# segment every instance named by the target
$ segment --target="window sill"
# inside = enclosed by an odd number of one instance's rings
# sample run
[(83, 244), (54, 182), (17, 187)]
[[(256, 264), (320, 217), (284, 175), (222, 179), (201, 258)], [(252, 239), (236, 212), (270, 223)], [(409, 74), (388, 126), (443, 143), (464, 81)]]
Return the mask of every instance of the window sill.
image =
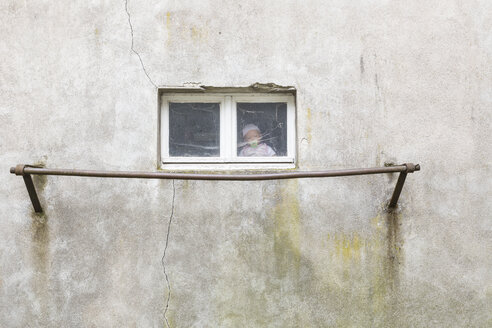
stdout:
[(283, 170), (295, 169), (297, 165), (293, 162), (275, 163), (205, 163), (169, 163), (163, 162), (158, 170), (169, 172), (204, 171), (211, 171), (215, 172), (226, 171), (260, 171)]

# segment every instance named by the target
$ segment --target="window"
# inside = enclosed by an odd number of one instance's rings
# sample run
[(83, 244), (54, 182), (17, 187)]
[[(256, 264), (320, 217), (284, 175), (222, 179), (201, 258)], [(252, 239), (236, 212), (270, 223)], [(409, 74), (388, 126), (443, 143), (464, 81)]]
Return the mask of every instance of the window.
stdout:
[(295, 166), (295, 109), (294, 96), (289, 94), (233, 93), (162, 93), (160, 101), (160, 155), (163, 168), (179, 169), (184, 168), (287, 168)]

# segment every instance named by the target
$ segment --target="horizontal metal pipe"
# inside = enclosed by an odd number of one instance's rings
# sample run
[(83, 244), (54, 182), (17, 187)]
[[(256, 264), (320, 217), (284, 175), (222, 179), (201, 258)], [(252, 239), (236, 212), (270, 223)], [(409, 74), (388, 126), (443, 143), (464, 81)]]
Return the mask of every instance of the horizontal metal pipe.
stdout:
[(21, 165), (11, 168), (9, 172), (19, 175), (24, 175), (28, 174), (35, 175), (49, 175), (70, 176), (89, 177), (112, 178), (131, 178), (154, 179), (170, 179), (193, 180), (214, 180), (237, 181), (266, 180), (305, 178), (333, 177), (344, 176), (362, 175), (401, 172), (412, 172), (420, 169), (419, 165), (414, 165), (409, 163), (407, 164), (385, 167), (351, 169), (316, 171), (304, 171), (284, 172), (260, 174), (216, 174), (182, 173), (152, 172), (124, 171), (79, 170), (75, 169), (56, 169), (44, 168)]

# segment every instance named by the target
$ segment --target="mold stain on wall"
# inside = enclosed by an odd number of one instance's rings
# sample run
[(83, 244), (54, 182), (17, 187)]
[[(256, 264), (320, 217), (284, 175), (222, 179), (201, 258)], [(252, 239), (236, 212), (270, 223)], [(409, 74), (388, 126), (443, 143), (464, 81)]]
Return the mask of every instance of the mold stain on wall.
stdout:
[(312, 143), (311, 142), (312, 136), (312, 119), (311, 108), (307, 108), (306, 111), (306, 133), (308, 144)]
[(385, 213), (387, 232), (387, 263), (386, 267), (388, 271), (388, 280), (390, 284), (392, 291), (399, 287), (399, 269), (401, 264), (403, 260), (403, 251), (402, 253), (403, 241), (401, 235), (400, 229), (401, 223), (401, 215), (396, 211), (389, 211)]
[(166, 12), (165, 24), (167, 33), (167, 39), (166, 44), (169, 45), (171, 41), (171, 12)]
[(370, 220), (371, 227), (369, 231), (359, 230), (348, 232), (338, 232), (326, 234), (325, 240), (319, 245), (313, 244), (312, 247), (318, 247), (322, 251), (310, 257), (311, 276), (306, 278), (300, 292), (305, 293), (310, 309), (321, 305), (330, 313), (325, 316), (313, 313), (314, 320), (317, 324), (324, 325), (327, 321), (327, 317), (333, 320), (329, 326), (343, 327), (366, 326), (378, 326), (389, 327), (398, 326), (398, 304), (400, 297), (398, 293), (400, 267), (403, 262), (401, 235), (399, 229), (401, 218), (398, 213), (381, 211), (378, 215)]
[[(223, 261), (228, 262), (227, 266), (221, 268), (214, 291), (212, 306), (216, 321), (210, 326), (231, 327), (286, 327), (295, 326), (309, 327), (300, 323), (309, 321), (303, 317), (306, 315), (291, 308), (292, 304), (298, 303), (299, 278), (301, 273), (302, 262), (300, 246), (301, 242), (301, 231), (300, 212), (298, 198), (298, 182), (294, 180), (276, 181), (269, 192), (271, 198), (264, 203), (264, 213), (254, 213), (244, 212), (245, 217), (241, 221), (248, 221), (247, 226), (243, 223), (244, 228), (235, 233), (234, 237), (228, 238)], [(279, 316), (274, 313), (281, 310), (285, 315)], [(238, 214), (236, 209), (231, 215)]]
[(370, 233), (361, 231), (337, 232), (331, 236), (327, 235), (325, 244), (329, 258), (320, 262), (318, 257), (301, 253), (302, 248), (305, 252), (314, 247), (323, 249), (323, 245), (317, 245), (310, 241), (302, 239), (301, 209), (298, 198), (299, 192), (298, 183), (295, 179), (280, 184), (277, 194), (281, 196), (273, 210), (275, 269), (282, 286), (292, 284), (293, 288), (287, 291), (295, 295), (283, 296), (303, 303), (297, 304), (295, 319), (291, 326), (317, 326), (326, 324), (327, 317), (312, 310), (321, 306), (332, 312), (333, 324), (340, 327), (348, 327), (364, 325), (383, 326), (394, 326), (399, 321), (397, 317), (399, 296), (398, 292), (400, 268), (403, 262), (402, 241), (400, 229), (401, 215), (395, 211), (390, 212), (383, 210), (374, 218), (370, 220), (372, 228)]
[(360, 57), (360, 62), (359, 64), (360, 68), (361, 82), (364, 75), (365, 72), (364, 59), (362, 54)]
[[(246, 325), (252, 327), (274, 326), (283, 327), (308, 327), (329, 326), (340, 327), (373, 326), (392, 327), (398, 324), (397, 318), (399, 297), (398, 291), (400, 268), (403, 262), (402, 242), (400, 229), (401, 215), (397, 212), (380, 211), (375, 217), (368, 219), (369, 228), (325, 233), (321, 240), (304, 238), (303, 210), (299, 197), (302, 193), (298, 180), (277, 181), (271, 192), (270, 208), (265, 206), (263, 215), (248, 213), (257, 219), (250, 222), (255, 226), (228, 239), (224, 261), (229, 264), (218, 273), (210, 306), (212, 325), (238, 327)], [(168, 312), (170, 326), (188, 324), (182, 312), (174, 313), (184, 301), (176, 289), (173, 310)], [(280, 317), (273, 314), (279, 311), (283, 312)], [(330, 218), (323, 218), (326, 222), (330, 222)]]
[(284, 278), (289, 272), (299, 276), (300, 260), (300, 214), (299, 203), (297, 199), (298, 191), (298, 180), (289, 180), (280, 184), (280, 189), (278, 193), (280, 197), (278, 204), (273, 208), (274, 236), (274, 250), (277, 273), (280, 278)]
[(36, 304), (33, 306), (37, 309), (38, 317), (38, 323), (41, 325), (47, 324), (48, 315), (47, 306), (49, 299), (48, 291), (49, 287), (49, 266), (50, 260), (49, 256), (50, 238), (48, 220), (44, 213), (39, 214), (32, 211), (31, 216), (31, 258), (34, 274), (32, 285), (36, 300)]
[(208, 31), (207, 29), (202, 27), (192, 26), (190, 29), (191, 36), (192, 40), (197, 41), (203, 41), (203, 42), (207, 41), (208, 37)]
[(361, 254), (360, 255), (362, 245), (361, 244), (360, 235), (356, 232), (351, 235), (346, 235), (342, 233), (340, 234), (336, 234), (334, 238), (335, 250), (337, 255), (341, 257), (343, 261), (347, 262), (353, 259), (359, 262)]
[[(48, 316), (47, 304), (49, 303), (48, 287), (49, 289), (49, 268), (50, 260), (49, 256), (50, 242), (48, 219), (45, 212), (39, 213), (31, 211), (31, 224), (30, 228), (31, 238), (31, 247), (30, 249), (32, 265), (34, 274), (32, 284), (37, 304), (36, 305), (38, 316), (37, 320), (40, 325), (47, 324)], [(44, 203), (44, 191), (47, 185), (48, 180), (46, 175), (38, 175), (32, 177), (38, 195), (42, 203)], [(33, 164), (35, 166), (46, 167), (47, 156), (43, 156), (42, 158)]]

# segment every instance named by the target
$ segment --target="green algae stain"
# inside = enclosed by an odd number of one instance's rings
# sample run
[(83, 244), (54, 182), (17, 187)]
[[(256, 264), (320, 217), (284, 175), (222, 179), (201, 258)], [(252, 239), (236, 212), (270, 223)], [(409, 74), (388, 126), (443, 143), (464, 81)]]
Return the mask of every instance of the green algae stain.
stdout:
[(35, 185), (36, 190), (38, 193), (44, 190), (47, 184), (48, 180), (46, 175), (35, 175), (37, 176), (33, 177), (33, 182)]
[(208, 39), (208, 29), (205, 27), (192, 26), (190, 29), (190, 32), (191, 38), (193, 41), (202, 42), (206, 42)]
[(167, 30), (170, 30), (171, 26), (171, 14), (170, 12), (166, 12), (166, 18), (165, 23)]
[(398, 313), (399, 292), (398, 285), (400, 270), (403, 260), (402, 238), (399, 229), (401, 218), (400, 214), (381, 211), (376, 217), (369, 219), (370, 231), (334, 232), (326, 235), (322, 243), (326, 250), (328, 257), (318, 258), (319, 264), (315, 262), (318, 282), (314, 282), (310, 278), (310, 284), (314, 284), (316, 293), (313, 297), (317, 299), (324, 299), (325, 306), (332, 309), (335, 314), (333, 325), (339, 327), (368, 326), (397, 326), (398, 318), (394, 313)]
[(31, 259), (34, 272), (32, 283), (37, 302), (40, 304), (40, 322), (47, 323), (48, 309), (47, 305), (49, 302), (49, 281), (50, 259), (49, 249), (50, 247), (50, 237), (47, 217), (45, 213), (39, 213), (31, 212), (31, 218), (32, 218), (30, 230), (31, 230)]
[[(47, 184), (47, 175), (34, 175), (33, 178), (33, 182), (35, 186), (37, 192), (40, 192), (44, 190)], [(43, 156), (42, 158), (33, 164), (33, 166), (38, 167), (46, 167), (47, 157), (48, 156)]]
[[(252, 223), (254, 229), (242, 232), (228, 242), (230, 249), (226, 254), (227, 265), (221, 268), (220, 278), (214, 288), (213, 307), (216, 314), (216, 322), (211, 326), (230, 327), (268, 327), (272, 326), (291, 327), (311, 327), (309, 312), (298, 308), (289, 308), (293, 304), (297, 304), (302, 296), (302, 282), (300, 282), (301, 258), (301, 214), (298, 198), (298, 182), (294, 180), (276, 182), (275, 200), (272, 207), (267, 211), (265, 220), (257, 220)], [(282, 311), (283, 315), (278, 315), (278, 311)]]
[(45, 213), (38, 213), (32, 212), (31, 215), (32, 220), (31, 222), (32, 244), (32, 253), (33, 261), (39, 273), (47, 273), (48, 255), (48, 249), (50, 241), (48, 226), (48, 221)]
[(191, 180), (182, 180), (181, 189), (185, 191), (188, 191), (189, 189), (189, 181)]
[(387, 233), (386, 237), (387, 249), (386, 263), (385, 263), (387, 279), (388, 279), (389, 286), (394, 293), (399, 284), (400, 266), (403, 261), (403, 242), (400, 229), (401, 223), (401, 215), (395, 211), (386, 212), (386, 221)]
[(398, 317), (395, 315), (398, 311), (400, 267), (403, 263), (403, 250), (402, 252), (403, 243), (400, 230), (401, 214), (394, 212), (381, 212), (372, 222), (378, 236), (377, 243), (374, 247), (377, 251), (378, 260), (376, 269), (372, 279), (373, 292), (371, 295), (373, 313), (380, 316), (382, 321), (387, 325), (397, 326)]
[(166, 314), (167, 322), (167, 324), (165, 320), (163, 327), (166, 328), (173, 328), (178, 327), (176, 323), (175, 315), (174, 311), (168, 310)]
[(311, 143), (312, 137), (312, 117), (311, 108), (307, 108), (306, 112), (307, 122), (307, 137), (308, 143)]
[(345, 261), (356, 260), (356, 261), (360, 260), (360, 255), (362, 244), (361, 238), (357, 232), (351, 235), (346, 235), (342, 233), (338, 234), (334, 237), (335, 250), (337, 255), (341, 256), (342, 260)]
[[(403, 259), (403, 244), (400, 231), (401, 214), (382, 212), (376, 216), (368, 219), (366, 228), (353, 231), (340, 231), (336, 229), (326, 232), (318, 239), (307, 240), (302, 237), (304, 232), (299, 199), (300, 190), (297, 180), (278, 181), (273, 207), (268, 213), (268, 219), (253, 221), (258, 229), (242, 232), (229, 241), (230, 252), (223, 259), (228, 265), (222, 267), (211, 300), (216, 326), (235, 327), (266, 327), (270, 326), (293, 327), (391, 327), (398, 326), (398, 278)], [(174, 301), (177, 310), (181, 302)], [(178, 324), (183, 320), (178, 316)]]
[(171, 41), (171, 27), (172, 29), (171, 20), (171, 12), (167, 11), (169, 12), (166, 12), (165, 23), (167, 34), (167, 39), (166, 44), (169, 45), (170, 45)]
[(281, 184), (280, 196), (280, 200), (273, 209), (274, 231), (274, 250), (277, 272), (280, 278), (287, 276), (288, 272), (293, 272), (298, 276), (300, 265), (300, 214), (299, 203), (297, 198), (298, 192), (298, 180), (289, 180)]

